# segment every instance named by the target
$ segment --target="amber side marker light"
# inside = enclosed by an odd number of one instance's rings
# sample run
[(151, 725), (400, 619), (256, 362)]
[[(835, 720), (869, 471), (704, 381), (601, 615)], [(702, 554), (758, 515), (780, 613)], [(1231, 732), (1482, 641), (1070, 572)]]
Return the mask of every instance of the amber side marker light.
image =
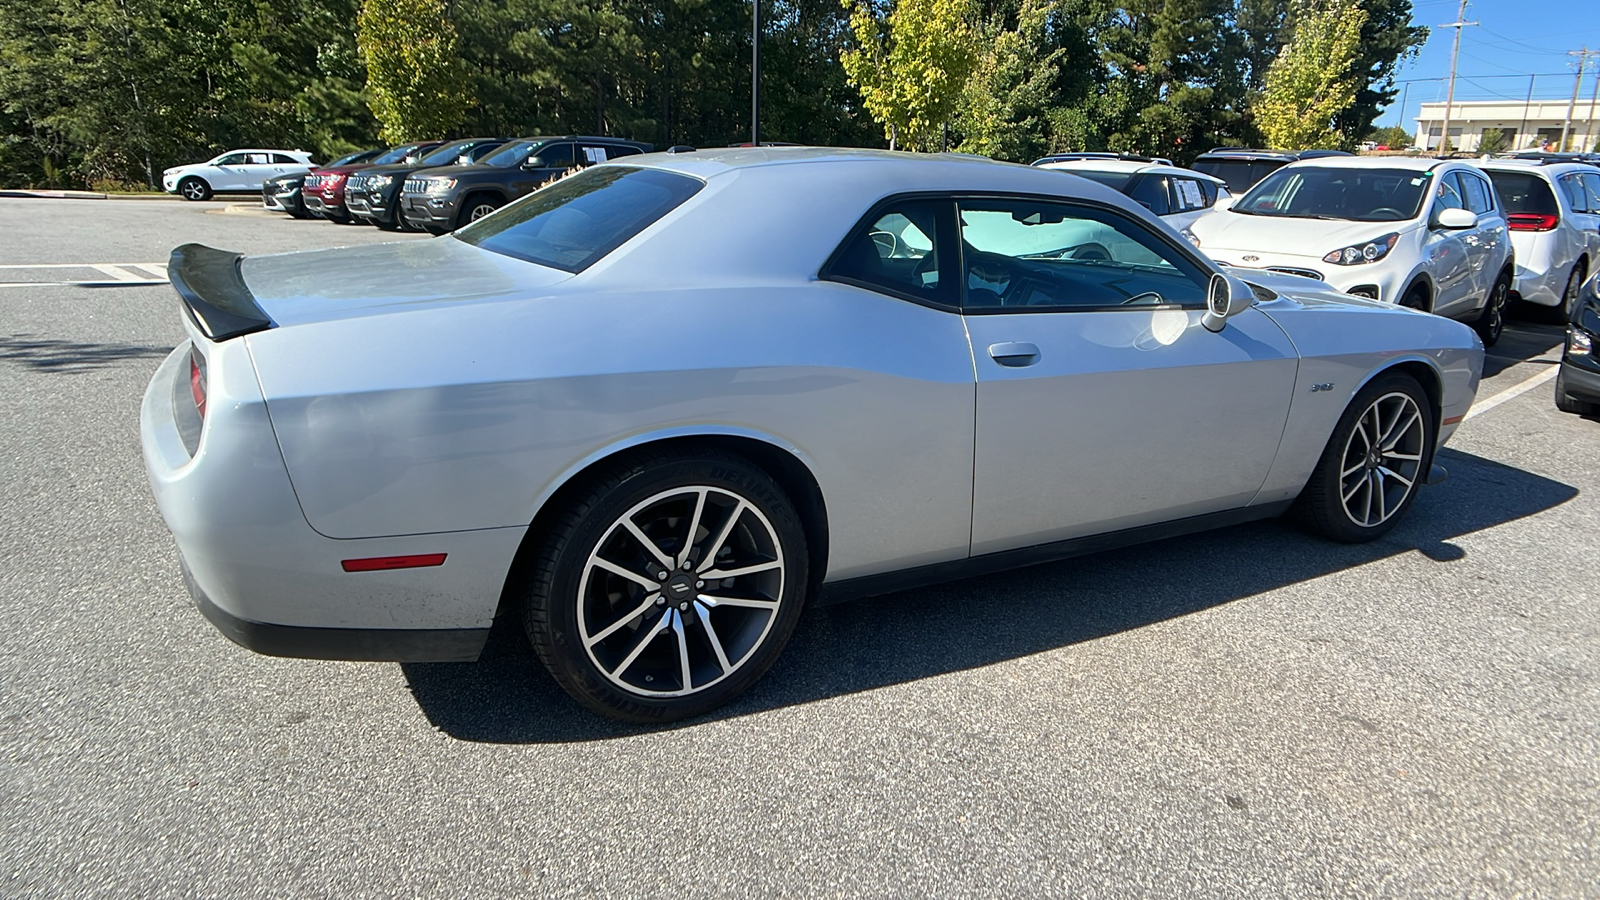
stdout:
[(412, 555), (342, 560), (341, 564), (344, 571), (349, 572), (380, 571), (396, 569), (441, 566), (447, 557), (445, 553)]

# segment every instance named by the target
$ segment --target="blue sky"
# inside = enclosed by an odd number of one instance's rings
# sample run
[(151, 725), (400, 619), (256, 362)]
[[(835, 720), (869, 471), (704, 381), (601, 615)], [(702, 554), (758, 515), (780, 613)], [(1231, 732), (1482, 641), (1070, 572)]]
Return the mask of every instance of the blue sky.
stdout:
[[(1600, 49), (1600, 0), (1477, 0), (1468, 3), (1465, 20), (1482, 23), (1463, 29), (1455, 97), (1458, 101), (1511, 98), (1521, 100), (1527, 96), (1530, 75), (1534, 75), (1534, 99), (1570, 98), (1572, 92), (1576, 58), (1567, 55), (1568, 50)], [(1403, 116), (1400, 97), (1378, 117), (1379, 126), (1399, 124), (1412, 131), (1421, 102), (1445, 100), (1454, 29), (1436, 27), (1455, 20), (1459, 0), (1413, 0), (1413, 22), (1430, 28), (1430, 35), (1419, 56), (1402, 65), (1397, 74), (1398, 81), (1412, 80), (1404, 96)], [(1579, 105), (1585, 107), (1594, 87), (1593, 74), (1600, 65), (1600, 55), (1591, 57), (1584, 76)]]

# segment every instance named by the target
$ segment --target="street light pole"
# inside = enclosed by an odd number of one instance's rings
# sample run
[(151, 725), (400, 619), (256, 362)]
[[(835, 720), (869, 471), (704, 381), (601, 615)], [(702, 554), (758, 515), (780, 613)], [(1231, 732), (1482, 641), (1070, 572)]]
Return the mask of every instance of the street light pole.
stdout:
[(759, 98), (760, 70), (760, 0), (752, 0), (753, 15), (752, 22), (752, 84), (751, 107), (751, 144), (760, 147), (759, 124), (760, 103)]

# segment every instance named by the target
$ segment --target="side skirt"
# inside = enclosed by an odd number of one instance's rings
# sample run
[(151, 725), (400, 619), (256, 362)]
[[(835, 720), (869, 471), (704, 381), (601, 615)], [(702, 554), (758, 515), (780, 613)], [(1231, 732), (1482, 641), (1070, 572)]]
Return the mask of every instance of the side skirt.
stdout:
[(1276, 517), (1287, 511), (1294, 501), (1290, 500), (1208, 514), (1145, 526), (1038, 545), (910, 569), (826, 583), (822, 587), (815, 605), (822, 606), (1035, 565)]

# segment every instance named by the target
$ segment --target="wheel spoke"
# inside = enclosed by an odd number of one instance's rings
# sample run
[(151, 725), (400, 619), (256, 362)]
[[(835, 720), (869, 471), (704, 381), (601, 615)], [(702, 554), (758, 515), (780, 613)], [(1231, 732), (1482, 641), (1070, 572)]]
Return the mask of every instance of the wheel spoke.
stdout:
[(629, 570), (600, 556), (596, 555), (592, 559), (592, 564), (596, 567), (632, 581), (644, 587), (650, 591), (659, 591), (661, 586), (659, 582)]
[(1375, 502), (1378, 508), (1378, 523), (1384, 521), (1388, 516), (1385, 496), (1386, 488), (1382, 469), (1375, 469), (1373, 473)]
[(1421, 458), (1421, 453), (1413, 454), (1402, 453), (1395, 451), (1390, 451), (1383, 454), (1386, 459), (1396, 459), (1400, 460), (1420, 462)]
[(704, 578), (710, 580), (730, 578), (767, 571), (781, 567), (781, 562), (773, 560), (727, 570), (713, 569), (702, 572)]
[(674, 566), (673, 560), (633, 522), (631, 517), (624, 517), (621, 522), (624, 527), (652, 556), (664, 570), (671, 570)]
[(710, 617), (710, 609), (698, 597), (695, 603), (698, 620), (702, 623), (704, 630), (718, 662), (721, 671), (725, 673), (731, 671), (732, 667)]
[(771, 610), (775, 610), (780, 602), (776, 600), (767, 600), (733, 597), (722, 597), (701, 593), (697, 599), (709, 607), (714, 608), (724, 606), (740, 607)]
[(1367, 476), (1363, 475), (1362, 477), (1357, 479), (1347, 492), (1342, 493), (1342, 501), (1348, 504), (1351, 499), (1367, 481)]
[(660, 595), (659, 593), (648, 593), (639, 606), (596, 634), (585, 638), (585, 647), (591, 647), (607, 638), (633, 620), (647, 613), (655, 604)]
[(688, 529), (683, 548), (677, 562), (679, 566), (686, 566), (688, 562), (695, 544), (695, 538), (701, 522), (709, 491), (702, 488), (698, 493), (695, 508)]
[(1379, 443), (1381, 448), (1386, 452), (1393, 449), (1398, 443), (1410, 430), (1412, 425), (1420, 419), (1420, 411), (1412, 407), (1410, 411), (1411, 415), (1407, 418), (1404, 427), (1392, 428)]
[(612, 668), (610, 672), (613, 676), (620, 677), (633, 663), (653, 641), (656, 636), (669, 628), (668, 616), (662, 615), (650, 628), (640, 628), (636, 642), (629, 652), (619, 664)]
[(1357, 462), (1354, 466), (1341, 472), (1340, 477), (1341, 481), (1353, 474), (1360, 471), (1364, 468), (1365, 464), (1364, 460)]
[(1399, 482), (1408, 489), (1412, 486), (1412, 480), (1406, 478), (1395, 471), (1387, 467), (1380, 467), (1378, 471), (1386, 478), (1391, 478)]
[(672, 622), (669, 627), (674, 631), (677, 643), (681, 677), (680, 683), (682, 690), (693, 690), (691, 669), (688, 651), (685, 622), (682, 615), (678, 610), (674, 610), (670, 613)]
[(697, 571), (703, 573), (714, 564), (717, 555), (728, 538), (742, 515), (747, 505), (744, 500), (740, 497), (733, 511), (726, 520), (713, 541), (707, 545), (707, 551), (698, 564)]

